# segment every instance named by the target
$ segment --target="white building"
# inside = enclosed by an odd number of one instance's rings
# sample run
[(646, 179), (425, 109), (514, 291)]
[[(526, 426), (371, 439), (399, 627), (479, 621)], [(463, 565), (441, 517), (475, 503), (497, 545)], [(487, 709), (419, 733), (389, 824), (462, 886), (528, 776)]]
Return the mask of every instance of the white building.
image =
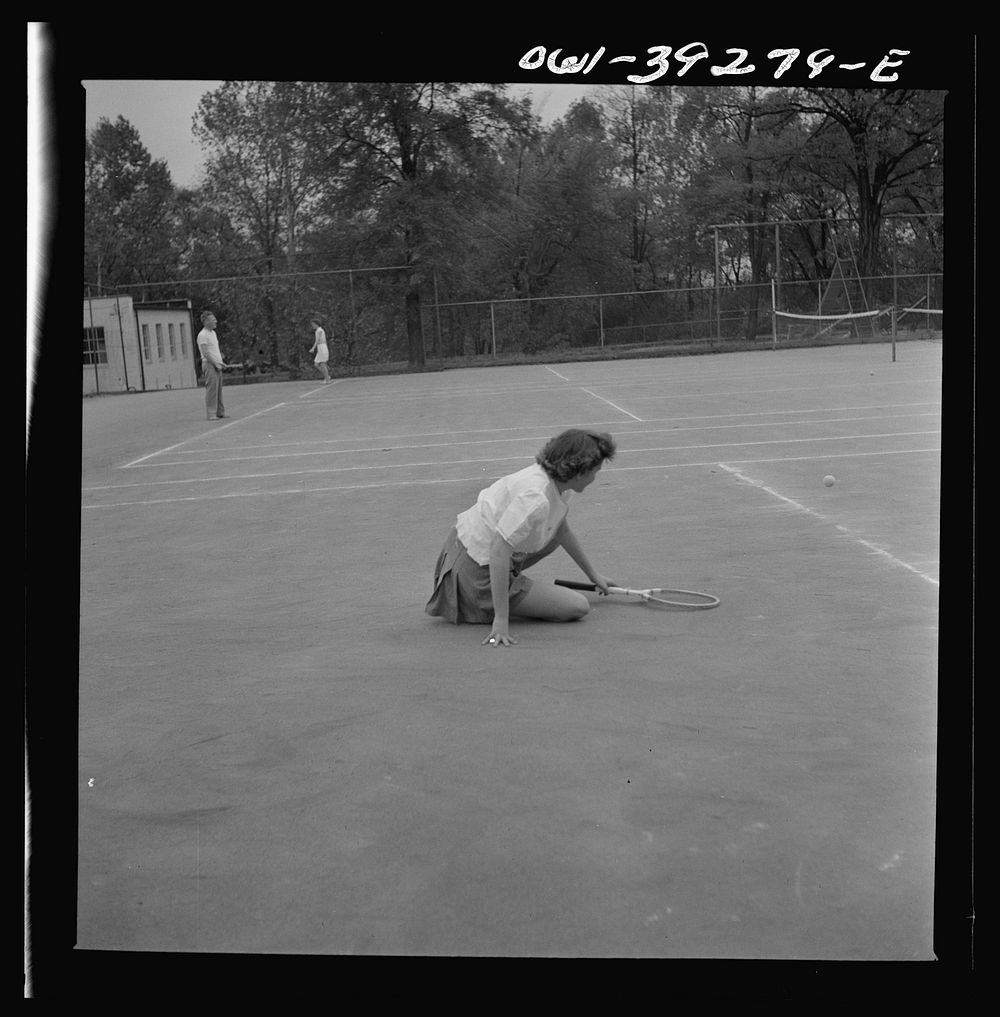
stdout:
[(83, 394), (182, 388), (193, 388), (198, 386), (196, 337), (190, 300), (135, 303), (129, 295), (83, 299)]

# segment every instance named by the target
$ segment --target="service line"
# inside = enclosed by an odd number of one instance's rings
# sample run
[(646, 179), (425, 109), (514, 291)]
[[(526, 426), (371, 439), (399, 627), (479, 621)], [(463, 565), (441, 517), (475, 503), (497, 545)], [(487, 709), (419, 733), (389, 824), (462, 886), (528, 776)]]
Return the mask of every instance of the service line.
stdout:
[[(462, 483), (485, 479), (481, 475), (421, 480), (406, 479), (349, 484), (304, 489), (300, 488), (269, 491), (232, 492), (215, 495), (198, 495), (137, 500), (99, 504), (82, 504), (81, 509), (92, 510), (154, 504), (271, 496), (342, 492), (383, 488)], [(764, 458), (734, 461), (730, 466), (808, 460), (817, 460), (925, 453), (941, 453), (941, 448), (937, 447), (863, 453), (855, 452), (805, 456)], [(687, 463), (661, 463), (644, 466), (608, 466), (604, 472), (610, 473), (714, 467), (720, 466), (717, 460)], [(239, 478), (212, 477), (203, 479), (221, 482), (232, 479), (266, 479), (281, 476), (329, 472), (325, 471), (299, 471), (289, 474), (264, 474)], [(86, 488), (87, 492), (133, 487), (161, 486), (161, 481), (142, 484), (105, 486)], [(192, 477), (182, 483), (205, 482)], [(453, 465), (465, 465), (464, 461), (456, 461)], [(427, 465), (446, 465), (441, 462)]]
[[(524, 454), (503, 456), (490, 456), (477, 459), (445, 460), (318, 467), (288, 470), (265, 473), (154, 480), (86, 487), (83, 491), (108, 490), (114, 488), (255, 479), (304, 474), (337, 473), (434, 467), (483, 463), (496, 463), (525, 460)], [(723, 442), (707, 444), (679, 445), (630, 449), (629, 454), (657, 453), (680, 451), (700, 451), (716, 448), (740, 448), (776, 445), (790, 445), (837, 441), (853, 441), (902, 437), (913, 437), (940, 434), (937, 430), (928, 431), (902, 432), (868, 435), (864, 434), (792, 439), (779, 439), (744, 442)], [(228, 457), (224, 459), (202, 460), (156, 464), (165, 467), (174, 465), (189, 466), (224, 462), (292, 458), (288, 455), (276, 456)], [(295, 458), (317, 453), (295, 453)]]
[[(838, 413), (880, 410), (910, 409), (941, 405), (939, 401), (928, 402), (829, 407), (806, 409), (755, 411), (730, 414), (710, 414), (644, 418), (640, 422), (647, 424), (696, 421), (727, 420), (733, 423), (706, 425), (699, 427), (677, 427), (620, 431), (616, 426), (628, 423), (619, 420), (577, 421), (538, 425), (520, 425), (512, 427), (465, 429), (458, 433), (470, 435), (489, 434), (495, 438), (479, 442), (445, 442), (401, 447), (427, 447), (484, 443), (509, 439), (545, 441), (554, 434), (569, 427), (616, 428), (615, 437), (687, 430), (720, 429), (732, 426), (754, 427), (785, 424), (791, 426), (811, 422), (807, 420), (776, 420), (759, 422), (750, 418), (787, 416), (793, 414)], [(334, 451), (352, 452), (385, 451), (385, 443), (409, 439), (454, 436), (456, 431), (444, 431), (366, 436), (362, 438), (333, 438), (274, 441), (264, 444), (220, 446), (211, 452), (245, 452), (257, 449), (325, 445), (340, 445), (364, 442), (373, 443), (374, 447), (351, 448)], [(878, 417), (824, 418), (816, 422), (829, 423), (873, 419), (892, 419), (902, 416), (934, 416), (930, 413), (883, 413)], [(205, 455), (205, 449), (179, 450), (178, 455)], [(519, 435), (514, 432), (539, 431), (537, 435)]]
[[(493, 445), (515, 441), (546, 442), (549, 436), (542, 434), (468, 441), (428, 442), (387, 446), (382, 444), (352, 448), (301, 450), (294, 446), (306, 444), (331, 444), (327, 441), (319, 442), (281, 443), (269, 446), (224, 447), (219, 449), (189, 451), (182, 454), (206, 456), (210, 458), (149, 462), (142, 464), (142, 468), (151, 468), (252, 460), (394, 452), (417, 449), (461, 447), (479, 445)], [(901, 417), (938, 416), (934, 413), (902, 414), (861, 417), (822, 418), (815, 420), (746, 423), (739, 425), (743, 431), (755, 427), (778, 427), (817, 424), (862, 422), (872, 420), (880, 422)], [(658, 428), (627, 432), (617, 432), (617, 436), (642, 436), (667, 433), (674, 435), (689, 431), (726, 430), (738, 425), (724, 424), (687, 427)], [(714, 447), (713, 446), (673, 446), (652, 449), (630, 448), (626, 452), (663, 451), (687, 447), (691, 448)], [(836, 440), (840, 437), (856, 438), (864, 436), (851, 436), (819, 437), (813, 440)], [(779, 443), (811, 439), (776, 439), (769, 443)], [(290, 448), (290, 451), (257, 451), (270, 448)], [(731, 443), (733, 448), (762, 442)], [(940, 433), (935, 431), (910, 433)]]

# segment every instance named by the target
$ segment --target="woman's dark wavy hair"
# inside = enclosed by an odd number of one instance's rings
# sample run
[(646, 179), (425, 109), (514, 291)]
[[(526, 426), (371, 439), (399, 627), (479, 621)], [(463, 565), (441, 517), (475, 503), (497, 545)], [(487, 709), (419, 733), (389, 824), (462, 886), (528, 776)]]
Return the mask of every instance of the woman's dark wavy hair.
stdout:
[(536, 461), (554, 481), (567, 482), (613, 458), (616, 451), (616, 444), (610, 434), (576, 429), (569, 429), (551, 439), (536, 455)]

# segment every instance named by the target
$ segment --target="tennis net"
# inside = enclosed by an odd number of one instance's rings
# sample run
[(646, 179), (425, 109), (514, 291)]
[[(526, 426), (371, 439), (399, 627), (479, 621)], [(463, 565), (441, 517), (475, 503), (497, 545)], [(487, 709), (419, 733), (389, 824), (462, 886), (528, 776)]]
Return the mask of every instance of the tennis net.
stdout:
[[(898, 323), (924, 316), (941, 316), (945, 312), (941, 309), (934, 309), (917, 306), (913, 307), (898, 309), (896, 313)], [(927, 319), (933, 323), (939, 323), (941, 318), (933, 318)]]
[(889, 310), (879, 310), (838, 314), (802, 314), (773, 310), (776, 337), (780, 340), (792, 342), (834, 342), (880, 337), (882, 330), (881, 317), (891, 314)]

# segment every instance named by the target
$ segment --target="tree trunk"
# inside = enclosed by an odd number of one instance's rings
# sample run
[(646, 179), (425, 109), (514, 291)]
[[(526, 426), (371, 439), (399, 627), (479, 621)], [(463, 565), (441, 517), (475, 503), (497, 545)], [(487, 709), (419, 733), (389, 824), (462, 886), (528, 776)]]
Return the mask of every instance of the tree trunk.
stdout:
[(411, 369), (423, 370), (425, 366), (425, 358), (420, 301), (420, 295), (418, 287), (411, 277), (405, 297), (405, 314), (408, 343), (409, 365)]
[(858, 243), (857, 260), (859, 273), (866, 284), (869, 278), (875, 274), (877, 259), (879, 220), (879, 202), (869, 165), (865, 134), (856, 131), (852, 138), (857, 166), (858, 224)]
[(264, 314), (266, 341), (270, 349), (271, 363), (276, 366), (282, 362), (281, 352), (277, 333), (275, 308), (273, 299), (269, 293), (265, 293), (262, 302)]
[(760, 285), (765, 273), (765, 245), (763, 239), (762, 230), (751, 223), (748, 232), (748, 248), (751, 264), (751, 281), (750, 304), (747, 315), (745, 338), (749, 342), (755, 341), (758, 327), (760, 303)]

